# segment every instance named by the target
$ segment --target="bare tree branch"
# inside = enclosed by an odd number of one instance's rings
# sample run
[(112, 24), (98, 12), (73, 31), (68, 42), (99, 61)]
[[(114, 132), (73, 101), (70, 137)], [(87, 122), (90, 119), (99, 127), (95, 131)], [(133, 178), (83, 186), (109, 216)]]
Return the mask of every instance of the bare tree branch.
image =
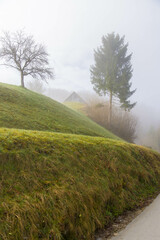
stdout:
[(47, 81), (47, 79), (54, 79), (53, 68), (49, 68), (48, 54), (44, 46), (40, 44), (36, 44), (33, 38), (33, 36), (27, 36), (22, 30), (14, 33), (4, 32), (3, 36), (0, 39), (1, 44), (0, 53), (0, 60), (3, 62), (0, 65), (11, 67), (17, 70), (21, 73), (21, 84), (23, 88), (24, 86), (24, 76), (30, 75), (34, 78), (41, 80)]
[(11, 67), (19, 71), (20, 70), (16, 67), (10, 64), (0, 64), (0, 66), (2, 66)]

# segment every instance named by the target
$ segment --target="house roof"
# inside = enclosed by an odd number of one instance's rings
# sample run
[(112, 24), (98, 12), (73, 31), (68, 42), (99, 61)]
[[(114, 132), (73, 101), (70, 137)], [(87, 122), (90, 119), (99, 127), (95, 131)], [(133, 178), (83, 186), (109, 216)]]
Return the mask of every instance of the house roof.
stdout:
[(64, 102), (75, 102), (87, 104), (86, 103), (76, 92), (73, 92), (69, 97), (68, 96)]

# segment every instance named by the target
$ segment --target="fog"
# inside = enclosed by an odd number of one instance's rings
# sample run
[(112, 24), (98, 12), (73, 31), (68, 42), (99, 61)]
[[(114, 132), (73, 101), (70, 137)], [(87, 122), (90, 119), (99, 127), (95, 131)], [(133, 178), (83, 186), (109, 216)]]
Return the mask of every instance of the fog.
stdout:
[[(15, 31), (19, 29), (25, 29), (26, 32), (33, 35), (37, 42), (42, 43), (46, 46), (50, 56), (50, 62), (55, 71), (55, 80), (49, 82), (48, 88), (53, 89), (62, 89), (68, 93), (75, 91), (86, 91), (94, 92), (90, 80), (90, 66), (93, 62), (93, 49), (96, 49), (101, 43), (101, 37), (113, 31), (121, 35), (125, 35), (125, 41), (129, 43), (129, 52), (133, 52), (132, 62), (134, 71), (132, 80), (133, 86), (137, 90), (131, 100), (137, 101), (137, 105), (134, 111), (138, 116), (140, 120), (141, 126), (149, 128), (150, 125), (158, 124), (160, 120), (160, 112), (159, 108), (160, 96), (159, 92), (160, 86), (160, 73), (159, 69), (160, 61), (160, 33), (159, 29), (160, 23), (160, 0), (66, 0), (0, 0), (0, 14), (1, 18), (0, 25), (0, 31)], [(1, 81), (8, 83), (20, 85), (19, 76), (17, 72), (11, 69), (6, 69), (1, 67), (0, 70)], [(25, 81), (31, 81), (30, 76)]]

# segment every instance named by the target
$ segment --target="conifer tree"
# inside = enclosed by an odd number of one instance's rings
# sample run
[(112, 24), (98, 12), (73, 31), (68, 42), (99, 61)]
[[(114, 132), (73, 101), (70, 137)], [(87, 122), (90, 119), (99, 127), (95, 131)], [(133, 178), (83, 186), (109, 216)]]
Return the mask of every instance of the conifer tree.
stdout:
[(91, 66), (91, 81), (94, 86), (94, 90), (100, 95), (109, 95), (109, 101), (110, 105), (109, 110), (109, 122), (111, 125), (112, 107), (113, 97), (117, 97), (119, 100), (122, 108), (126, 110), (130, 110), (134, 107), (136, 103), (131, 103), (129, 99), (136, 90), (131, 91), (130, 89), (133, 84), (129, 81), (132, 77), (132, 69), (131, 60), (132, 54), (127, 55), (128, 45), (124, 43), (124, 36), (120, 38), (119, 34), (112, 33), (102, 37), (102, 45), (94, 51), (94, 56), (95, 64)]

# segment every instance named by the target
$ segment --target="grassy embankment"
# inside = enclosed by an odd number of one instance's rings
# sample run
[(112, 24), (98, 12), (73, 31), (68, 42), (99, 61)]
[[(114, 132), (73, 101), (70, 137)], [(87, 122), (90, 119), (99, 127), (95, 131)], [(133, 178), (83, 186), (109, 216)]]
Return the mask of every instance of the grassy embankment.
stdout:
[[(0, 239), (5, 240), (35, 240), (41, 239), (45, 240), (49, 239), (58, 240), (73, 240), (92, 239), (95, 230), (102, 227), (116, 216), (120, 214), (126, 209), (130, 209), (137, 205), (149, 195), (154, 193), (158, 189), (160, 181), (160, 155), (150, 150), (123, 142), (114, 140), (118, 138), (109, 132), (82, 115), (46, 97), (18, 87), (5, 84), (0, 84), (0, 201)], [(36, 130), (40, 131), (32, 131), (18, 130), (18, 128)], [(63, 133), (50, 133), (53, 131)], [(7, 127), (16, 129), (7, 129)], [(83, 136), (79, 134), (91, 136)]]
[(49, 131), (55, 132), (70, 133), (105, 137), (109, 138), (118, 139), (117, 137), (82, 114), (75, 111), (51, 99), (40, 94), (35, 93), (29, 90), (19, 87), (11, 85), (5, 84), (0, 83), (0, 127), (12, 128), (32, 130)]
[(68, 134), (52, 133), (6, 129), (0, 128), (0, 239), (7, 240), (21, 240), (26, 239), (33, 240), (44, 239), (63, 240), (61, 239), (73, 240), (92, 239), (94, 231), (98, 228), (102, 228), (105, 223), (109, 223), (114, 217), (120, 214), (126, 209), (130, 209), (137, 205), (149, 195), (154, 193), (158, 189), (160, 182), (160, 155), (150, 150), (134, 145), (119, 141), (102, 138)]

